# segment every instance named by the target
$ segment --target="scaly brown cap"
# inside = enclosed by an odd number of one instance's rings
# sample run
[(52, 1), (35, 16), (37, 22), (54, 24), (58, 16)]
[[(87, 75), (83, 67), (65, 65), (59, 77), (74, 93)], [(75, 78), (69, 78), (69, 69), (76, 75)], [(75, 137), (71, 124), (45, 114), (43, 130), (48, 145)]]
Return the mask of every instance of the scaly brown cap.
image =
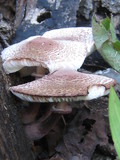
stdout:
[(3, 66), (6, 72), (6, 73), (10, 73), (15, 72), (19, 70), (25, 66), (41, 66), (48, 69), (51, 73), (52, 72), (61, 68), (68, 69), (66, 68), (76, 70), (83, 64), (85, 58), (86, 58), (88, 51), (86, 46), (84, 42), (70, 41), (66, 41), (54, 40), (46, 38), (39, 36), (33, 36), (35, 37), (31, 37), (19, 43), (13, 45), (3, 50), (2, 54)]
[(71, 28), (64, 28), (51, 30), (44, 33), (43, 36), (44, 37), (56, 40), (61, 40), (74, 41), (83, 42), (87, 49), (87, 55), (91, 54), (95, 49), (94, 40), (93, 41), (92, 27), (73, 27)]
[(93, 41), (92, 27), (73, 27), (69, 28), (66, 28), (56, 29), (48, 31), (43, 34), (43, 37), (60, 40), (64, 40), (79, 41), (88, 41), (86, 40), (91, 41)]
[(68, 70), (60, 70), (48, 75), (47, 75), (40, 79), (25, 84), (12, 87), (10, 87), (10, 91), (15, 95), (20, 98), (27, 101), (36, 102), (53, 102), (70, 101), (89, 100), (100, 97), (109, 93), (110, 86), (113, 86), (117, 83), (113, 79), (102, 76), (90, 74), (81, 73), (76, 71)]

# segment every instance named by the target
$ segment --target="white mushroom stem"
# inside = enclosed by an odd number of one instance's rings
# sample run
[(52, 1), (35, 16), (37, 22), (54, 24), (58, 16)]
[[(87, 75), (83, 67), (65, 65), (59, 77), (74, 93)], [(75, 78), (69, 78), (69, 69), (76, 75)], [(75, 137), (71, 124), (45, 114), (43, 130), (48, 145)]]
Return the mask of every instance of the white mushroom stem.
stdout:
[(72, 112), (72, 108), (68, 103), (64, 102), (60, 102), (58, 103), (53, 105), (52, 108), (52, 112), (62, 114), (68, 114)]
[(39, 118), (39, 122), (42, 122), (43, 121), (50, 116), (53, 111), (53, 113), (64, 114), (68, 114), (72, 112), (72, 107), (65, 102), (61, 102), (59, 103), (54, 103), (50, 105), (51, 104), (42, 105), (44, 104), (37, 103), (33, 103), (28, 107), (26, 108), (28, 109), (24, 109), (24, 110), (21, 114), (23, 124), (28, 124), (36, 120), (37, 116), (39, 116), (39, 112), (40, 108), (42, 110), (44, 106), (44, 109), (43, 116)]
[(32, 76), (36, 78), (40, 78), (44, 76), (46, 74), (48, 74), (48, 70), (45, 68), (41, 66), (36, 66), (38, 67), (25, 67), (20, 70), (20, 76), (23, 77), (31, 75)]
[(20, 72), (20, 77), (25, 77), (31, 75), (36, 71), (36, 67), (25, 67), (21, 69)]
[(41, 78), (47, 74), (47, 69), (42, 67), (36, 67), (36, 72), (32, 73), (32, 77), (33, 75), (35, 78), (36, 79)]

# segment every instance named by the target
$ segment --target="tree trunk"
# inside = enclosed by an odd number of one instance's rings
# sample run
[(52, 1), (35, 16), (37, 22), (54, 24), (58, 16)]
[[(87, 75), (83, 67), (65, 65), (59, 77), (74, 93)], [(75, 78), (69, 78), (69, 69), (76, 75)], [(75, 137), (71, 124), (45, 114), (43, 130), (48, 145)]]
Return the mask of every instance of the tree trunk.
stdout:
[[(26, 137), (24, 131), (21, 120), (20, 121), (19, 111), (20, 103), (17, 99), (16, 101), (13, 95), (9, 93), (9, 88), (13, 82), (13, 85), (17, 78), (19, 81), (19, 78), (12, 75), (9, 76), (5, 74), (5, 73), (2, 68), (2, 61), (0, 56), (0, 160), (33, 160), (35, 159), (31, 149), (29, 141)], [(13, 36), (14, 32), (14, 22), (15, 18), (16, 10), (15, 11), (16, 5), (15, 0), (10, 0), (12, 1), (7, 0), (3, 0), (1, 1), (0, 2), (0, 53), (10, 42)]]
[[(34, 158), (33, 154), (31, 150), (29, 141), (26, 137), (23, 128), (22, 124), (20, 120), (19, 112), (18, 107), (20, 107), (20, 103), (17, 101), (15, 99), (10, 93), (9, 90), (9, 86), (16, 80), (12, 75), (12, 82), (11, 80), (11, 76), (7, 76), (4, 72), (2, 68), (2, 61), (0, 56), (0, 105), (0, 160), (33, 160)], [(16, 5), (15, 0), (10, 0), (12, 1), (7, 0), (4, 0), (0, 1), (0, 54), (4, 47), (8, 46), (8, 44), (11, 40), (14, 33), (14, 27), (15, 11)]]
[(8, 90), (8, 88), (11, 82), (10, 81), (10, 77), (6, 75), (2, 69), (2, 63), (0, 58), (0, 95), (1, 93), (0, 100), (0, 160), (34, 160), (32, 152), (30, 148), (30, 145), (26, 137), (25, 136), (23, 128), (20, 120), (18, 111), (17, 106), (19, 105), (15, 101), (10, 94)]

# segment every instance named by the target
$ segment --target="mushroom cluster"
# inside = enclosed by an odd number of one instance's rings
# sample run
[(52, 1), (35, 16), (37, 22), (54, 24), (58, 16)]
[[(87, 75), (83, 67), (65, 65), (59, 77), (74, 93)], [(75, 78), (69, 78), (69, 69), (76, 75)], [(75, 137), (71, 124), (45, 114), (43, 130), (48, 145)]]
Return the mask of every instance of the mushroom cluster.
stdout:
[[(34, 139), (38, 139), (46, 135), (55, 124), (62, 114), (66, 114), (71, 113), (72, 109), (68, 102), (84, 100), (91, 100), (108, 94), (109, 92), (110, 86), (115, 86), (116, 84), (115, 80), (104, 76), (82, 73), (78, 72), (77, 69), (81, 67), (86, 57), (90, 55), (95, 49), (95, 45), (93, 39), (92, 28), (88, 27), (80, 27), (76, 28), (68, 28), (52, 30), (45, 33), (41, 36), (34, 36), (22, 41), (22, 42), (12, 45), (2, 51), (3, 68), (7, 74), (15, 72), (20, 70), (24, 67), (36, 66), (36, 78), (34, 81), (24, 84), (16, 86), (10, 87), (10, 91), (16, 96), (23, 100), (31, 102), (49, 102), (51, 107), (47, 107), (44, 115), (36, 121), (35, 118), (40, 107), (36, 104), (32, 106), (31, 112), (26, 114), (24, 124), (25, 122), (25, 130), (29, 138)], [(45, 69), (46, 69), (50, 72), (45, 76)], [(42, 77), (38, 75), (42, 73)]]

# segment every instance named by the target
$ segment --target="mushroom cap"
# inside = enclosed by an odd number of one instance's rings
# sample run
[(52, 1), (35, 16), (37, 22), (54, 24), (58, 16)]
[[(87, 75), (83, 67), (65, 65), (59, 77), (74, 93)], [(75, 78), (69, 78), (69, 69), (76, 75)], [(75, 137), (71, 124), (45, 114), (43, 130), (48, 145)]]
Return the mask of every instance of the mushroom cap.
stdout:
[(93, 43), (93, 40), (92, 27), (70, 27), (72, 28), (67, 28), (55, 29), (45, 32), (42, 36), (46, 38), (48, 38), (58, 40), (64, 40), (79, 41), (89, 41), (87, 42), (92, 41)]
[(84, 43), (84, 42), (71, 41), (67, 41), (63, 40), (63, 41), (58, 40), (54, 40), (46, 38), (39, 36), (33, 36), (35, 37), (31, 37), (19, 43), (13, 45), (3, 50), (2, 54), (3, 66), (6, 72), (6, 73), (10, 73), (15, 72), (19, 70), (25, 66), (41, 66), (48, 69), (50, 72), (54, 72), (54, 71), (62, 68), (66, 68), (76, 70), (82, 65), (87, 54), (89, 52), (87, 47)]
[(102, 76), (90, 74), (81, 73), (76, 71), (68, 70), (59, 70), (51, 74), (47, 75), (40, 79), (24, 84), (12, 87), (10, 87), (10, 91), (15, 95), (21, 99), (24, 100), (32, 102), (53, 102), (70, 101), (89, 100), (100, 97), (109, 93), (109, 89), (112, 84), (113, 87), (116, 83), (114, 79), (108, 78), (104, 76)]
[(94, 40), (93, 41), (92, 27), (72, 27), (70, 28), (64, 28), (51, 30), (46, 32), (42, 35), (43, 37), (52, 39), (57, 40), (62, 40), (73, 41), (84, 42), (87, 47), (88, 52), (87, 55), (91, 54), (95, 49)]

